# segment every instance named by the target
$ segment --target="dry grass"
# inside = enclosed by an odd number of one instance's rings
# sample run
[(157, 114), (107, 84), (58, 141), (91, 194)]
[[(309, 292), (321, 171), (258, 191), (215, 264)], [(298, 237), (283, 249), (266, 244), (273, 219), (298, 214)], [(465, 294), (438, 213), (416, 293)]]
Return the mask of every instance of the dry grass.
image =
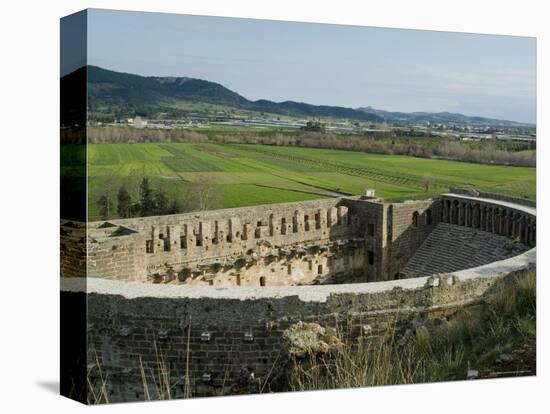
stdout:
[[(490, 303), (480, 309), (464, 309), (448, 320), (441, 323), (428, 322), (418, 327), (410, 335), (397, 339), (395, 324), (389, 324), (389, 328), (381, 336), (374, 338), (359, 336), (356, 340), (325, 355), (310, 355), (305, 358), (292, 359), (289, 374), (289, 388), (294, 391), (361, 387), (381, 385), (404, 384), (466, 379), (468, 368), (490, 369), (499, 354), (512, 351), (535, 339), (536, 331), (536, 290), (535, 271), (512, 278), (501, 285)], [(350, 334), (339, 329), (338, 335), (343, 342)]]
[[(95, 354), (95, 361), (94, 365), (89, 367), (87, 377), (88, 392), (87, 399), (88, 404), (98, 404), (109, 403), (109, 396), (107, 390), (107, 376), (103, 372), (97, 354)], [(97, 370), (97, 374), (92, 377), (92, 370)], [(92, 378), (97, 378), (93, 381)]]

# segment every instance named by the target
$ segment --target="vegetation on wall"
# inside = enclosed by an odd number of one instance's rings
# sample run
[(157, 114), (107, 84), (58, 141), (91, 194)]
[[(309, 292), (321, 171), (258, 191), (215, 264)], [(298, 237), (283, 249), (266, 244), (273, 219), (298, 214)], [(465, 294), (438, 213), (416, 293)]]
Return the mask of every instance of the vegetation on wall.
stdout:
[(536, 374), (536, 279), (534, 270), (505, 281), (500, 284), (492, 299), (482, 307), (461, 309), (455, 315), (436, 319), (410, 328), (404, 336), (398, 337), (395, 325), (390, 323), (388, 329), (375, 339), (368, 339), (361, 336), (350, 342), (348, 332), (337, 331), (335, 342), (344, 345), (335, 347), (328, 353), (310, 353), (293, 359), (288, 378), (288, 386), (291, 390), (299, 391), (444, 381)]

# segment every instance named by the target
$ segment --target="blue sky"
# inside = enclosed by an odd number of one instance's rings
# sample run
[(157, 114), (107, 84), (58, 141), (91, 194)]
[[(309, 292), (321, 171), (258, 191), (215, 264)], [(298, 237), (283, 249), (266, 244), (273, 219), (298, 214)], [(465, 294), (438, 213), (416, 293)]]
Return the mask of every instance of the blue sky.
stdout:
[(394, 111), (446, 111), (534, 123), (536, 114), (536, 42), (534, 38), (304, 23), (102, 10), (91, 9), (88, 14), (88, 63), (113, 70), (146, 75), (194, 77), (218, 82), (250, 99), (291, 100), (311, 103), (352, 107), (367, 106)]

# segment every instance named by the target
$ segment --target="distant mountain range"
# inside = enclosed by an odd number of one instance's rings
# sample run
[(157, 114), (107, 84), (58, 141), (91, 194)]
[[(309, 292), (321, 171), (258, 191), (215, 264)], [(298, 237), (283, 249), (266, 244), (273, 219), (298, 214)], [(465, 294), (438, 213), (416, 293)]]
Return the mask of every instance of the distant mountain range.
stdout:
[[(411, 113), (392, 112), (379, 110), (369, 107), (355, 109), (337, 106), (317, 105), (291, 101), (277, 102), (263, 99), (252, 101), (217, 83), (199, 79), (184, 77), (149, 77), (113, 71), (94, 66), (87, 66), (88, 102), (92, 113), (106, 107), (115, 107), (119, 114), (138, 112), (162, 112), (169, 108), (177, 107), (177, 102), (206, 103), (248, 111), (269, 113), (302, 118), (327, 117), (368, 122), (380, 122), (447, 123), (476, 124), (508, 126), (523, 126), (528, 125), (510, 121), (506, 121), (448, 113), (427, 113), (423, 112)], [(71, 79), (78, 78), (74, 72), (61, 79), (70, 84)]]
[(527, 126), (531, 127), (535, 125), (513, 121), (488, 118), (476, 116), (467, 116), (459, 113), (441, 112), (434, 113), (432, 112), (413, 112), (409, 113), (380, 110), (368, 106), (356, 109), (367, 113), (379, 116), (387, 122), (421, 123), (444, 124), (462, 124), (481, 125), (518, 127)]
[(149, 107), (153, 105), (162, 107), (169, 103), (179, 101), (202, 102), (226, 106), (239, 109), (257, 112), (263, 112), (298, 117), (324, 117), (345, 118), (363, 121), (382, 122), (382, 117), (353, 109), (335, 106), (315, 105), (290, 101), (277, 103), (267, 100), (250, 101), (237, 93), (217, 83), (198, 79), (183, 77), (148, 77), (112, 71), (93, 66), (88, 66), (88, 82), (89, 100), (94, 106), (111, 105), (138, 107), (142, 106)]

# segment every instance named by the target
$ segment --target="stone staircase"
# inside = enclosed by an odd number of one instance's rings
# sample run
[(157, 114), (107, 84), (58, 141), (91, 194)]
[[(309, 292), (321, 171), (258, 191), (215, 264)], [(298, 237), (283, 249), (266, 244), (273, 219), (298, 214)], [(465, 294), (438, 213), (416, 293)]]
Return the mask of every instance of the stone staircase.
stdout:
[(430, 234), (401, 272), (401, 278), (417, 277), (450, 272), (476, 267), (518, 255), (527, 250), (528, 247), (518, 242), (513, 241), (504, 236), (497, 235), (476, 229), (444, 223), (440, 223)]

